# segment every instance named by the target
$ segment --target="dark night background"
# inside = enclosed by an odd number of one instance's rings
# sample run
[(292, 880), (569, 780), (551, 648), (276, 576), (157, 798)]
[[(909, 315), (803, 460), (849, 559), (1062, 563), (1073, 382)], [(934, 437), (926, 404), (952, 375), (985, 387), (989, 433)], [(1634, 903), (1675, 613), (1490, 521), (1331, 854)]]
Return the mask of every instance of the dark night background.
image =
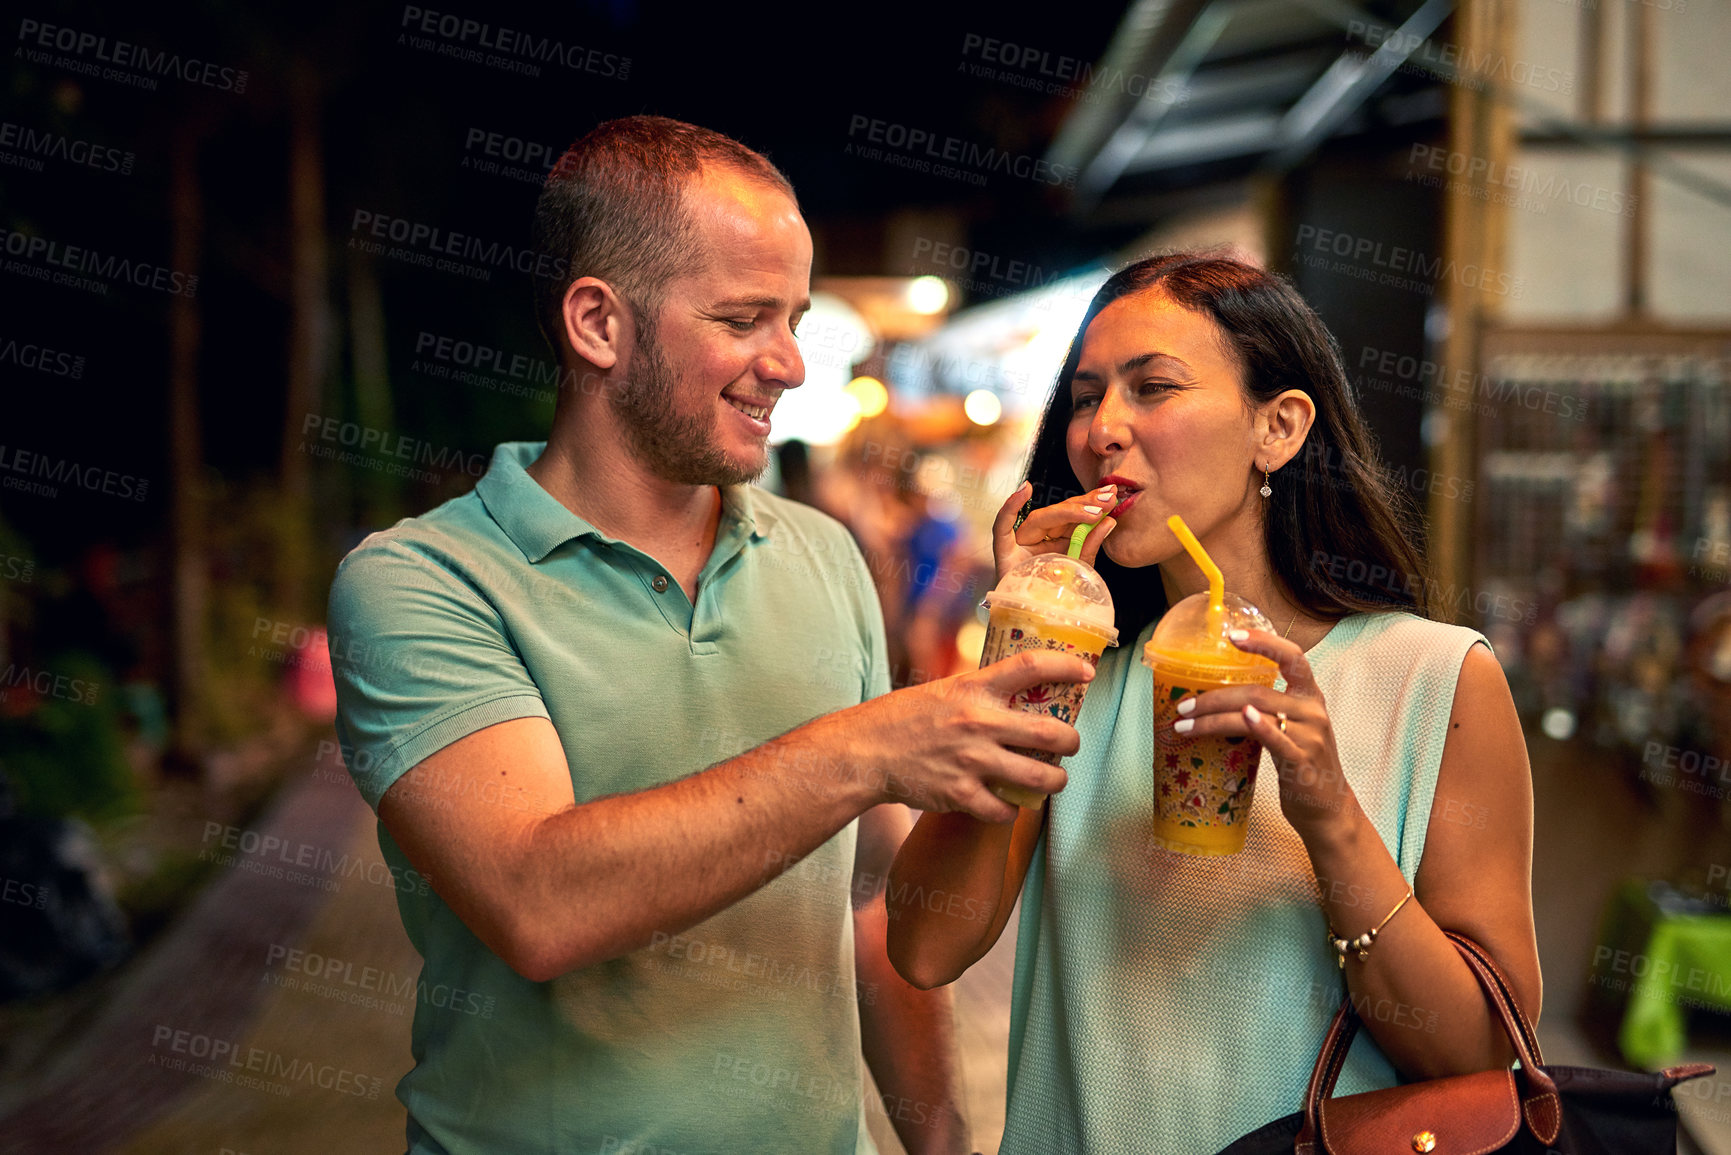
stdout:
[[(171, 157), (176, 147), (193, 148), (200, 187), (197, 389), (201, 460), (216, 509), (280, 480), (292, 340), (290, 153), (297, 120), (309, 131), (322, 192), (329, 341), (306, 412), (385, 424), (394, 432), (474, 453), (545, 428), (548, 405), (423, 378), (410, 371), (417, 333), (432, 332), (542, 359), (523, 274), (499, 268), (485, 284), (388, 260), (374, 262), (388, 351), (386, 409), (356, 399), (357, 351), (343, 324), (353, 305), (355, 213), (372, 212), (507, 244), (526, 245), (536, 185), (464, 166), (487, 158), (470, 133), (497, 134), (556, 153), (598, 120), (648, 112), (701, 122), (764, 151), (791, 176), (817, 240), (815, 275), (924, 272), (885, 248), (890, 214), (931, 208), (960, 220), (968, 244), (1052, 271), (1095, 260), (1139, 234), (1211, 172), (1183, 171), (1144, 181), (1143, 212), (1068, 216), (1055, 189), (995, 174), (982, 189), (843, 155), (857, 114), (1037, 157), (1046, 150), (1068, 108), (1065, 100), (964, 74), (964, 40), (971, 34), (1036, 47), (1050, 58), (1097, 61), (1123, 13), (1109, 5), (1072, 5), (1057, 19), (1048, 8), (898, 3), (859, 8), (758, 4), (747, 9), (623, 3), (443, 11), (621, 58), (590, 73), (543, 63), (536, 79), (415, 49), (399, 37), (422, 34), (402, 4), (146, 11), (134, 6), (75, 5), (18, 17), (40, 21), (248, 70), (242, 95), (164, 77), (154, 93), (13, 57), (9, 77), (11, 119), (136, 154), (130, 174), (94, 171), (51, 160), (41, 174), (0, 168), (0, 212), (10, 230), (171, 266)], [(105, 296), (7, 277), (9, 332), (87, 358), (81, 380), (49, 386), (22, 376), (7, 390), (8, 443), (150, 480), (149, 497), (135, 504), (71, 490), (52, 502), (8, 496), (5, 517), (45, 565), (68, 564), (92, 540), (152, 552), (164, 530), (169, 498), (168, 295), (118, 283)], [(1435, 197), (1415, 185), (1377, 177), (1378, 140), (1334, 145), (1346, 168), (1290, 179), (1290, 225), (1352, 218), (1381, 237), (1434, 247)], [(460, 473), (437, 488), (397, 487), (314, 467), (310, 483), (318, 511), (317, 568), (325, 572), (364, 524), (431, 505), (470, 484)], [(1298, 278), (1345, 345), (1421, 349), (1422, 298), (1372, 293), (1338, 277), (1310, 285)], [(1365, 399), (1394, 462), (1418, 460), (1413, 410), (1374, 394)], [(211, 528), (238, 531), (240, 522), (218, 516)]]

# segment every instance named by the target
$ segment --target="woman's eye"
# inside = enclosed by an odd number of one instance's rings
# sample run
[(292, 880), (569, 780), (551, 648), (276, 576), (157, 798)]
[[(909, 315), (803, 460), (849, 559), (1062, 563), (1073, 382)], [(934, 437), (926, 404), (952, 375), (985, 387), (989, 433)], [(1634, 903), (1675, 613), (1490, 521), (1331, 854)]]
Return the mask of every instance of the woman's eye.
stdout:
[(1072, 407), (1074, 412), (1080, 412), (1093, 407), (1098, 404), (1098, 397), (1091, 395), (1082, 395), (1073, 400)]
[(1139, 391), (1144, 394), (1158, 393), (1170, 390), (1173, 386), (1172, 383), (1164, 381), (1148, 381), (1142, 383), (1139, 387)]

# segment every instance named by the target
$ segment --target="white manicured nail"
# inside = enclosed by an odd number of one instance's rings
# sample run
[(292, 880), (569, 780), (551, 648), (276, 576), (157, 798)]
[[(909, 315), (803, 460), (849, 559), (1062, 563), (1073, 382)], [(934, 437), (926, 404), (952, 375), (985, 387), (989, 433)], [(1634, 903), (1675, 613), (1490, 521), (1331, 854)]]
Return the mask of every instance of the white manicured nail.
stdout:
[(1241, 629), (1236, 629), (1229, 632), (1228, 636), (1231, 641), (1238, 642), (1242, 642), (1248, 640), (1249, 634), (1247, 630)]
[(1195, 719), (1189, 718), (1185, 718), (1174, 723), (1174, 732), (1181, 734), (1187, 734), (1192, 730), (1195, 724)]
[(1246, 717), (1252, 724), (1262, 721), (1262, 713), (1253, 705), (1247, 704), (1244, 709)]
[(1187, 698), (1180, 701), (1177, 705), (1176, 709), (1179, 715), (1183, 716), (1187, 716), (1195, 710), (1196, 698)]
[(1090, 515), (1098, 515), (1101, 511), (1101, 507), (1089, 505), (1083, 507), (1085, 512)]

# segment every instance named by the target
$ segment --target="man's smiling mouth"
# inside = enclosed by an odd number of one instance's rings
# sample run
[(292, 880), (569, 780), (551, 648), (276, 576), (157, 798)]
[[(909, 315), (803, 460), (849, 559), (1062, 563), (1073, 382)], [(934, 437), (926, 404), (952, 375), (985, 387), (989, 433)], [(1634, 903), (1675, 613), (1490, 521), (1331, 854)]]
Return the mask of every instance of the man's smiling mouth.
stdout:
[(749, 416), (760, 421), (767, 420), (773, 407), (752, 404), (739, 399), (724, 396), (724, 400), (737, 409)]

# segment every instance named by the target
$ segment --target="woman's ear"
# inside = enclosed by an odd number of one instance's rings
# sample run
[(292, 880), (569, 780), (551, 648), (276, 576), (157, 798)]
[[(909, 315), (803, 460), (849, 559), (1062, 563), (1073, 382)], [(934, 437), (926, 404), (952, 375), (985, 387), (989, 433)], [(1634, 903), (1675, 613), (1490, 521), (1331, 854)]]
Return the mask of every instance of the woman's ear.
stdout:
[(583, 277), (573, 282), (564, 295), (562, 306), (565, 338), (576, 355), (602, 371), (613, 368), (621, 358), (630, 315), (625, 304), (609, 284), (594, 277)]
[(1292, 389), (1282, 393), (1263, 406), (1259, 412), (1258, 449), (1266, 468), (1272, 472), (1282, 467), (1298, 455), (1305, 443), (1316, 416), (1316, 406), (1309, 394), (1302, 390)]

